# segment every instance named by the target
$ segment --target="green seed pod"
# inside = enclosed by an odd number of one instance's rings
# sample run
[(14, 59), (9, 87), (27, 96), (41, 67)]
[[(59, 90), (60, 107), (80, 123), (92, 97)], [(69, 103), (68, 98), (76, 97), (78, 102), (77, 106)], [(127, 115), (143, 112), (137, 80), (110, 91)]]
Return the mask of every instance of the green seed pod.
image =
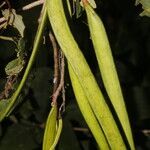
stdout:
[(61, 134), (62, 128), (62, 123), (63, 125), (62, 118), (60, 118), (59, 117), (58, 122), (57, 132), (53, 143), (49, 149), (50, 150), (54, 150), (59, 140)]
[(91, 37), (94, 47), (98, 62), (105, 88), (117, 114), (119, 119), (127, 138), (132, 150), (134, 149), (134, 145), (132, 135), (128, 117), (121, 89), (115, 66), (113, 59), (106, 32), (102, 22), (99, 17), (95, 12), (88, 2), (85, 0), (83, 0), (87, 16), (89, 26), (90, 30)]
[(105, 150), (109, 150), (109, 146), (106, 138), (96, 118), (91, 108), (83, 89), (76, 75), (70, 65), (68, 63), (69, 71), (69, 72), (73, 88), (75, 96), (76, 96), (76, 99), (79, 107), (88, 125), (91, 130), (92, 133), (95, 138), (100, 149)]
[(103, 130), (110, 145), (111, 149), (115, 149), (114, 150), (118, 149), (125, 150), (126, 148), (122, 138), (116, 124), (112, 115), (108, 107), (100, 90), (90, 69), (85, 59), (78, 46), (73, 37), (68, 25), (65, 15), (63, 7), (62, 0), (47, 0), (46, 3), (47, 10), (49, 19), (56, 38), (60, 46), (66, 57), (77, 77), (87, 97), (89, 103)]
[(46, 126), (44, 134), (43, 145), (43, 150), (49, 150), (50, 148), (53, 144), (56, 136), (57, 124), (57, 105), (56, 105), (52, 106), (52, 107), (47, 119)]

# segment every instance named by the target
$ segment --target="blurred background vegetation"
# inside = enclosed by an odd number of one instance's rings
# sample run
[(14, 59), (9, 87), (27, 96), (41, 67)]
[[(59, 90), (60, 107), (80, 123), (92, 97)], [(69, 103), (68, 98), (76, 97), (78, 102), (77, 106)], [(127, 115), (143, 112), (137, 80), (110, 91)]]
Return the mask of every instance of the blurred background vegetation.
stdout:
[[(107, 0), (109, 1), (101, 0), (102, 1), (96, 0), (97, 6), (96, 12), (100, 15), (105, 25), (112, 50), (125, 100), (132, 128), (135, 144), (137, 150), (146, 150), (150, 149), (150, 88), (150, 69), (149, 65), (150, 55), (150, 18), (145, 16), (141, 18), (139, 15), (142, 11), (142, 5), (135, 6), (135, 0)], [(11, 115), (0, 123), (0, 150), (41, 150), (45, 122), (50, 109), (50, 97), (52, 93), (53, 77), (53, 51), (49, 40), (46, 40), (44, 44), (41, 45), (32, 70), (20, 98), (24, 101), (15, 109)], [(89, 130), (81, 114), (76, 102), (72, 89), (66, 66), (65, 80), (66, 94), (66, 110), (63, 116), (64, 124), (63, 129), (59, 143), (57, 147), (58, 150), (93, 150), (97, 148), (96, 143)], [(83, 13), (81, 17), (77, 18), (73, 15), (73, 29), (74, 35), (86, 58), (102, 90), (104, 90), (100, 77), (95, 55), (93, 51), (92, 43), (90, 39), (85, 14)], [(22, 7), (32, 2), (32, 0), (10, 0), (11, 6), (15, 9), (17, 13), (23, 17), (23, 21), (25, 25), (25, 33), (26, 49), (29, 57), (32, 50), (33, 42), (38, 24), (37, 20), (38, 20), (41, 10), (41, 6), (36, 7), (26, 11), (21, 10)], [(16, 57), (15, 46), (13, 42), (4, 40), (0, 40), (0, 90), (3, 91), (6, 80), (5, 66)], [(0, 35), (7, 36), (16, 36), (19, 32), (14, 28), (8, 25), (7, 29), (0, 30)], [(45, 35), (48, 35), (47, 29), (45, 29)]]

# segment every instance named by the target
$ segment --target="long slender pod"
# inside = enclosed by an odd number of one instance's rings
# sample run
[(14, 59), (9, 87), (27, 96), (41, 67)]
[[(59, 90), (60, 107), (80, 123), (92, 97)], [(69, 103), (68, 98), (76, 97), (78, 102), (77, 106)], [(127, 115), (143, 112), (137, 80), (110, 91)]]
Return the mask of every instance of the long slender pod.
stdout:
[(134, 145), (132, 135), (128, 117), (126, 110), (126, 108), (123, 97), (119, 81), (116, 70), (112, 55), (109, 43), (105, 29), (101, 20), (87, 1), (88, 0), (83, 0), (87, 16), (89, 26), (90, 30), (91, 38), (93, 43), (97, 58), (101, 73), (104, 84), (107, 92), (113, 105), (125, 133), (128, 141), (130, 145), (132, 150), (134, 149)]
[(47, 119), (46, 126), (44, 133), (43, 146), (43, 150), (49, 150), (50, 148), (53, 144), (56, 136), (57, 124), (57, 105), (56, 105), (52, 106), (52, 107)]
[(69, 72), (73, 88), (75, 96), (76, 96), (76, 99), (79, 107), (92, 133), (95, 138), (96, 141), (100, 149), (105, 150), (109, 150), (109, 146), (106, 138), (93, 112), (92, 108), (91, 108), (83, 89), (82, 86), (81, 86), (77, 76), (76, 75), (73, 70), (69, 63), (68, 64)]
[(65, 15), (63, 7), (62, 0), (47, 0), (46, 3), (49, 20), (50, 20), (54, 33), (59, 44), (66, 57), (75, 73), (78, 78), (81, 85), (85, 93), (92, 108), (94, 113), (102, 127), (103, 130), (107, 138), (111, 148), (112, 149), (116, 150), (117, 149), (122, 149), (122, 150), (126, 149), (125, 146), (124, 142), (121, 136), (117, 126), (111, 113), (98, 86), (92, 73), (85, 59), (78, 46), (73, 37), (68, 25)]
[(70, 2), (70, 0), (66, 0), (67, 5), (70, 17), (71, 15), (72, 17), (72, 12)]
[[(57, 130), (54, 141), (50, 148), (48, 149), (50, 150), (54, 150), (59, 140), (61, 134), (63, 122), (61, 117), (60, 119), (59, 117), (58, 122), (58, 126)], [(50, 133), (49, 132), (49, 134), (50, 134)]]
[(40, 44), (40, 42), (42, 35), (46, 20), (47, 16), (47, 11), (46, 13), (45, 5), (44, 8), (41, 21), (39, 25), (35, 39), (32, 53), (27, 66), (25, 72), (21, 81), (17, 89), (10, 99), (7, 100), (7, 102), (4, 100), (3, 99), (0, 103), (0, 121), (10, 114), (12, 110), (13, 110), (16, 103), (16, 101), (26, 81), (29, 73), (31, 69), (36, 55)]

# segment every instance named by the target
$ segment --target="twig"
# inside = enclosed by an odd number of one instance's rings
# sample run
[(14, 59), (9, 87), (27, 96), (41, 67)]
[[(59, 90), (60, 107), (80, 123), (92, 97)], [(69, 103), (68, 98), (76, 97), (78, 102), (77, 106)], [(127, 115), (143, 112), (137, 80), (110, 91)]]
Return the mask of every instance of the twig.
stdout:
[(60, 83), (62, 83), (62, 100), (63, 100), (61, 105), (59, 109), (59, 113), (66, 111), (65, 110), (65, 93), (64, 80), (64, 75), (65, 71), (64, 73), (65, 68), (65, 64), (64, 55), (62, 51), (61, 52), (61, 59), (60, 57), (61, 61), (61, 66), (60, 70), (61, 74), (61, 78)]
[(3, 90), (0, 94), (0, 100), (9, 98), (11, 93), (13, 89), (13, 85), (14, 85), (17, 79), (17, 75), (12, 75), (14, 76), (8, 76), (7, 81), (6, 80), (4, 91)]
[(58, 49), (57, 44), (54, 37), (52, 33), (50, 31), (49, 35), (52, 45), (54, 53), (54, 76), (53, 83), (54, 85), (53, 90), (53, 94), (55, 92), (58, 86), (59, 73), (59, 69), (58, 54)]
[(17, 75), (12, 75), (14, 76), (8, 76), (7, 83), (6, 81), (5, 88), (4, 92), (5, 90), (5, 98), (7, 99), (10, 95), (11, 91), (13, 90), (13, 86), (17, 79)]
[(40, 0), (33, 2), (23, 7), (22, 10), (28, 10), (32, 8), (43, 4), (45, 0)]
[(3, 2), (2, 3), (0, 6), (1, 9), (6, 3), (5, 1)]
[(14, 42), (13, 38), (11, 37), (4, 36), (0, 36), (0, 39), (9, 41), (13, 41)]
[(0, 20), (0, 24), (5, 22), (6, 21), (7, 21), (5, 17), (1, 17)]
[(74, 131), (85, 132), (89, 132), (89, 129), (85, 128), (74, 127), (73, 129)]
[[(57, 103), (57, 99), (61, 91), (62, 91), (62, 97), (63, 101), (59, 109), (59, 118), (62, 111), (63, 113), (65, 110), (65, 95), (64, 80), (64, 74), (65, 70), (64, 72), (65, 68), (64, 70), (65, 64), (64, 59), (64, 55), (61, 50), (60, 54), (60, 58), (59, 56), (57, 44), (55, 38), (51, 32), (50, 31), (49, 35), (52, 45), (54, 52), (54, 79), (53, 81), (54, 85), (52, 99), (52, 105), (56, 104)], [(59, 69), (60, 71), (60, 82), (58, 86), (59, 74)]]
[(61, 77), (59, 85), (57, 89), (54, 94), (53, 93), (52, 100), (53, 104), (55, 104), (60, 93), (60, 91), (61, 91), (64, 84), (64, 64), (65, 66), (64, 61), (64, 56), (62, 53), (61, 64)]
[(62, 99), (63, 101), (59, 109), (59, 112), (65, 112), (65, 101), (66, 103), (65, 94), (65, 86), (63, 84), (62, 91)]

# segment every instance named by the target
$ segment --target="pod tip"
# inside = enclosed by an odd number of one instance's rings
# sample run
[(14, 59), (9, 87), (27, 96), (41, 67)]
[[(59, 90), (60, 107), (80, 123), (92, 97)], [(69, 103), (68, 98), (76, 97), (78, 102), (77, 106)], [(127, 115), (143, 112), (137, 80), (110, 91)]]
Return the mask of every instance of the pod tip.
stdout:
[(89, 4), (88, 0), (82, 0), (83, 5), (85, 6)]

